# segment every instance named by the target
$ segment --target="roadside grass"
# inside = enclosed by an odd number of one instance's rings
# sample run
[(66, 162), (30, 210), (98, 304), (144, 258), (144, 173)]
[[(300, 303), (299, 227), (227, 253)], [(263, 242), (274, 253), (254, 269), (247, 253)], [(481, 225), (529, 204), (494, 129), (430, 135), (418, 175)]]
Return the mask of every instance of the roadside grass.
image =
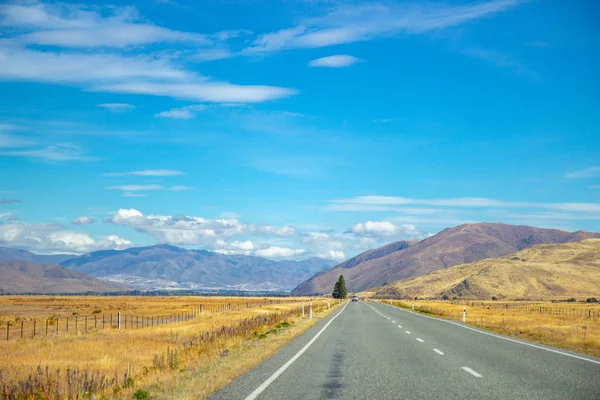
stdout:
[(207, 352), (192, 365), (182, 374), (174, 375), (159, 384), (154, 384), (146, 388), (150, 396), (149, 399), (175, 399), (188, 400), (203, 399), (228, 384), (234, 379), (240, 376), (272, 355), (285, 345), (333, 311), (338, 306), (332, 304), (331, 311), (325, 307), (316, 311), (312, 320), (305, 318), (298, 318), (294, 321), (280, 323), (281, 329), (270, 329), (266, 328), (263, 332), (252, 338), (228, 345), (229, 351), (225, 358), (220, 352)]
[[(565, 304), (561, 303), (540, 302), (524, 304), (530, 306), (522, 309), (510, 308), (510, 306), (523, 304), (515, 302), (481, 301), (468, 302), (467, 310), (467, 324), (517, 338), (533, 341), (595, 356), (600, 358), (600, 317), (586, 317), (586, 311), (592, 308), (598, 309), (597, 305), (574, 303)], [(462, 321), (462, 312), (465, 304), (449, 301), (415, 300), (415, 311), (457, 321)], [(392, 300), (379, 300), (383, 303), (412, 310), (412, 301)], [(556, 314), (535, 311), (540, 307), (555, 310)]]
[[(0, 340), (0, 397), (7, 398), (9, 392), (17, 393), (14, 398), (49, 399), (88, 398), (92, 391), (98, 400), (104, 398), (143, 399), (149, 386), (170, 380), (191, 370), (197, 370), (229, 358), (230, 352), (246, 341), (255, 342), (257, 358), (263, 343), (271, 342), (272, 338), (287, 337), (285, 332), (295, 329), (300, 321), (300, 303), (270, 304), (264, 306), (252, 308), (236, 308), (217, 313), (206, 312), (188, 321), (140, 329), (124, 330), (108, 329), (86, 334), (55, 336), (31, 339)], [(254, 301), (265, 303), (265, 299), (231, 298), (157, 298), (151, 299), (131, 297), (127, 298), (113, 298), (112, 305), (109, 298), (98, 298), (98, 304), (88, 297), (84, 300), (92, 307), (121, 307), (123, 302), (132, 308), (147, 310), (158, 310), (158, 304), (170, 304), (173, 309), (189, 304), (243, 304)], [(313, 300), (315, 315), (327, 311), (327, 300)], [(74, 304), (71, 299), (56, 299), (61, 304)], [(19, 298), (18, 302), (27, 305), (28, 299)], [(230, 373), (223, 371), (225, 376), (236, 376), (235, 371)]]

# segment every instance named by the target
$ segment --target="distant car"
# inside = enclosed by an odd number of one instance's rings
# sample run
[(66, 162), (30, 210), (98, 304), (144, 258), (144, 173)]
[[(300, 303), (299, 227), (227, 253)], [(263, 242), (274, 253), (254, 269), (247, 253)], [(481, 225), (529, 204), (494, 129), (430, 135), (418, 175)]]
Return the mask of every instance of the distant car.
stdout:
[(353, 296), (352, 298), (352, 302), (358, 302), (359, 300), (358, 296)]

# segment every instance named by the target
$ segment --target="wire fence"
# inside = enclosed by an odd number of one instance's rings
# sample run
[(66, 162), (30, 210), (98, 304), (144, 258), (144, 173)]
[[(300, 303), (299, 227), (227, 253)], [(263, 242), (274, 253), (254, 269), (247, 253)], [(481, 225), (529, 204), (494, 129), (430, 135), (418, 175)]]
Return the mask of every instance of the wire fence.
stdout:
[(64, 335), (77, 335), (93, 333), (108, 329), (117, 329), (122, 330), (141, 329), (188, 321), (203, 315), (221, 313), (231, 311), (265, 307), (271, 305), (297, 303), (304, 302), (298, 299), (284, 300), (275, 299), (264, 302), (227, 303), (219, 305), (206, 306), (201, 303), (195, 308), (180, 312), (156, 315), (141, 315), (118, 312), (108, 313), (95, 313), (87, 315), (61, 316), (54, 316), (46, 318), (23, 319), (18, 317), (13, 321), (0, 322), (0, 340), (28, 339)]

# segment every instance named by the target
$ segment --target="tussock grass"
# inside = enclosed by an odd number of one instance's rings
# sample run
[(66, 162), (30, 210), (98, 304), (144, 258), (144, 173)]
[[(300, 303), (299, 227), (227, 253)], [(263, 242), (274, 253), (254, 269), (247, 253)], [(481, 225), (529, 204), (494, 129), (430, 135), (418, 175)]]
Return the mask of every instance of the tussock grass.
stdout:
[[(415, 300), (415, 310), (421, 312), (453, 320), (462, 321), (463, 306), (467, 305), (467, 323), (472, 325), (515, 337), (534, 341), (600, 357), (600, 306), (592, 304), (570, 303), (530, 302), (470, 301), (445, 301)], [(381, 300), (383, 302), (408, 309), (412, 308), (412, 301), (396, 300)]]
[[(205, 312), (189, 321), (135, 330), (119, 330), (108, 329), (82, 335), (50, 336), (46, 338), (0, 341), (0, 397), (8, 399), (11, 391), (17, 394), (13, 398), (55, 399), (77, 398), (87, 392), (94, 392), (97, 398), (130, 398), (141, 389), (136, 397), (143, 398), (143, 390), (149, 386), (157, 387), (191, 370), (201, 370), (209, 364), (228, 358), (231, 350), (248, 341), (256, 344), (258, 355), (262, 344), (274, 337), (285, 337), (284, 332), (300, 320), (300, 303), (268, 304), (271, 299), (227, 298), (142, 298), (138, 297), (118, 298), (61, 298), (47, 297), (45, 306), (44, 299), (36, 297), (13, 298), (10, 304), (12, 314), (8, 318), (16, 318), (15, 309), (23, 305), (30, 315), (44, 316), (55, 314), (57, 305), (63, 313), (73, 312), (73, 308), (106, 309), (132, 309), (141, 312), (163, 314), (167, 308), (175, 312), (201, 304), (218, 307), (226, 304), (239, 305), (253, 302), (265, 305), (252, 308), (233, 307), (222, 312)], [(327, 300), (313, 300), (315, 313), (327, 309)], [(70, 386), (64, 378), (67, 371), (75, 375)], [(257, 339), (261, 335), (265, 335), (265, 339)], [(231, 378), (234, 374), (224, 373)], [(23, 393), (37, 393), (27, 396)], [(3, 302), (6, 308), (6, 297)]]

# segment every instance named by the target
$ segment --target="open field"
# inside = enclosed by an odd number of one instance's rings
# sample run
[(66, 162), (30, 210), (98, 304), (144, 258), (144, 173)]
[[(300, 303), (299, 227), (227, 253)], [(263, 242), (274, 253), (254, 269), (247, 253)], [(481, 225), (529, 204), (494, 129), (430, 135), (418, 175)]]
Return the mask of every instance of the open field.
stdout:
[[(301, 299), (279, 298), (151, 297), (1, 297), (1, 317), (7, 320), (16, 320), (20, 314), (30, 318), (45, 319), (59, 313), (65, 317), (73, 312), (87, 314), (97, 309), (115, 312), (119, 311), (152, 316), (196, 310), (203, 304), (204, 310), (186, 321), (129, 330), (107, 329), (90, 331), (86, 334), (55, 335), (30, 337), (0, 341), (0, 398), (10, 398), (9, 393), (37, 393), (39, 397), (32, 396), (28, 398), (76, 398), (77, 394), (92, 391), (99, 398), (129, 398), (138, 390), (152, 385), (156, 390), (180, 374), (204, 368), (209, 364), (225, 357), (241, 344), (249, 341), (260, 342), (273, 336), (285, 336), (287, 331), (298, 325), (307, 325), (300, 317)], [(218, 382), (224, 384), (235, 375), (227, 371), (221, 371), (222, 378), (207, 385), (206, 393)], [(327, 312), (327, 301), (314, 299), (315, 314)], [(254, 358), (259, 361), (260, 349), (259, 345)]]
[[(467, 313), (467, 323), (472, 325), (515, 337), (538, 342), (600, 357), (600, 304), (570, 303), (530, 302), (470, 301), (445, 301), (417, 300), (414, 302), (416, 311), (462, 322), (462, 310), (466, 306)], [(412, 301), (404, 300), (379, 300), (382, 302), (405, 308), (412, 308)]]

